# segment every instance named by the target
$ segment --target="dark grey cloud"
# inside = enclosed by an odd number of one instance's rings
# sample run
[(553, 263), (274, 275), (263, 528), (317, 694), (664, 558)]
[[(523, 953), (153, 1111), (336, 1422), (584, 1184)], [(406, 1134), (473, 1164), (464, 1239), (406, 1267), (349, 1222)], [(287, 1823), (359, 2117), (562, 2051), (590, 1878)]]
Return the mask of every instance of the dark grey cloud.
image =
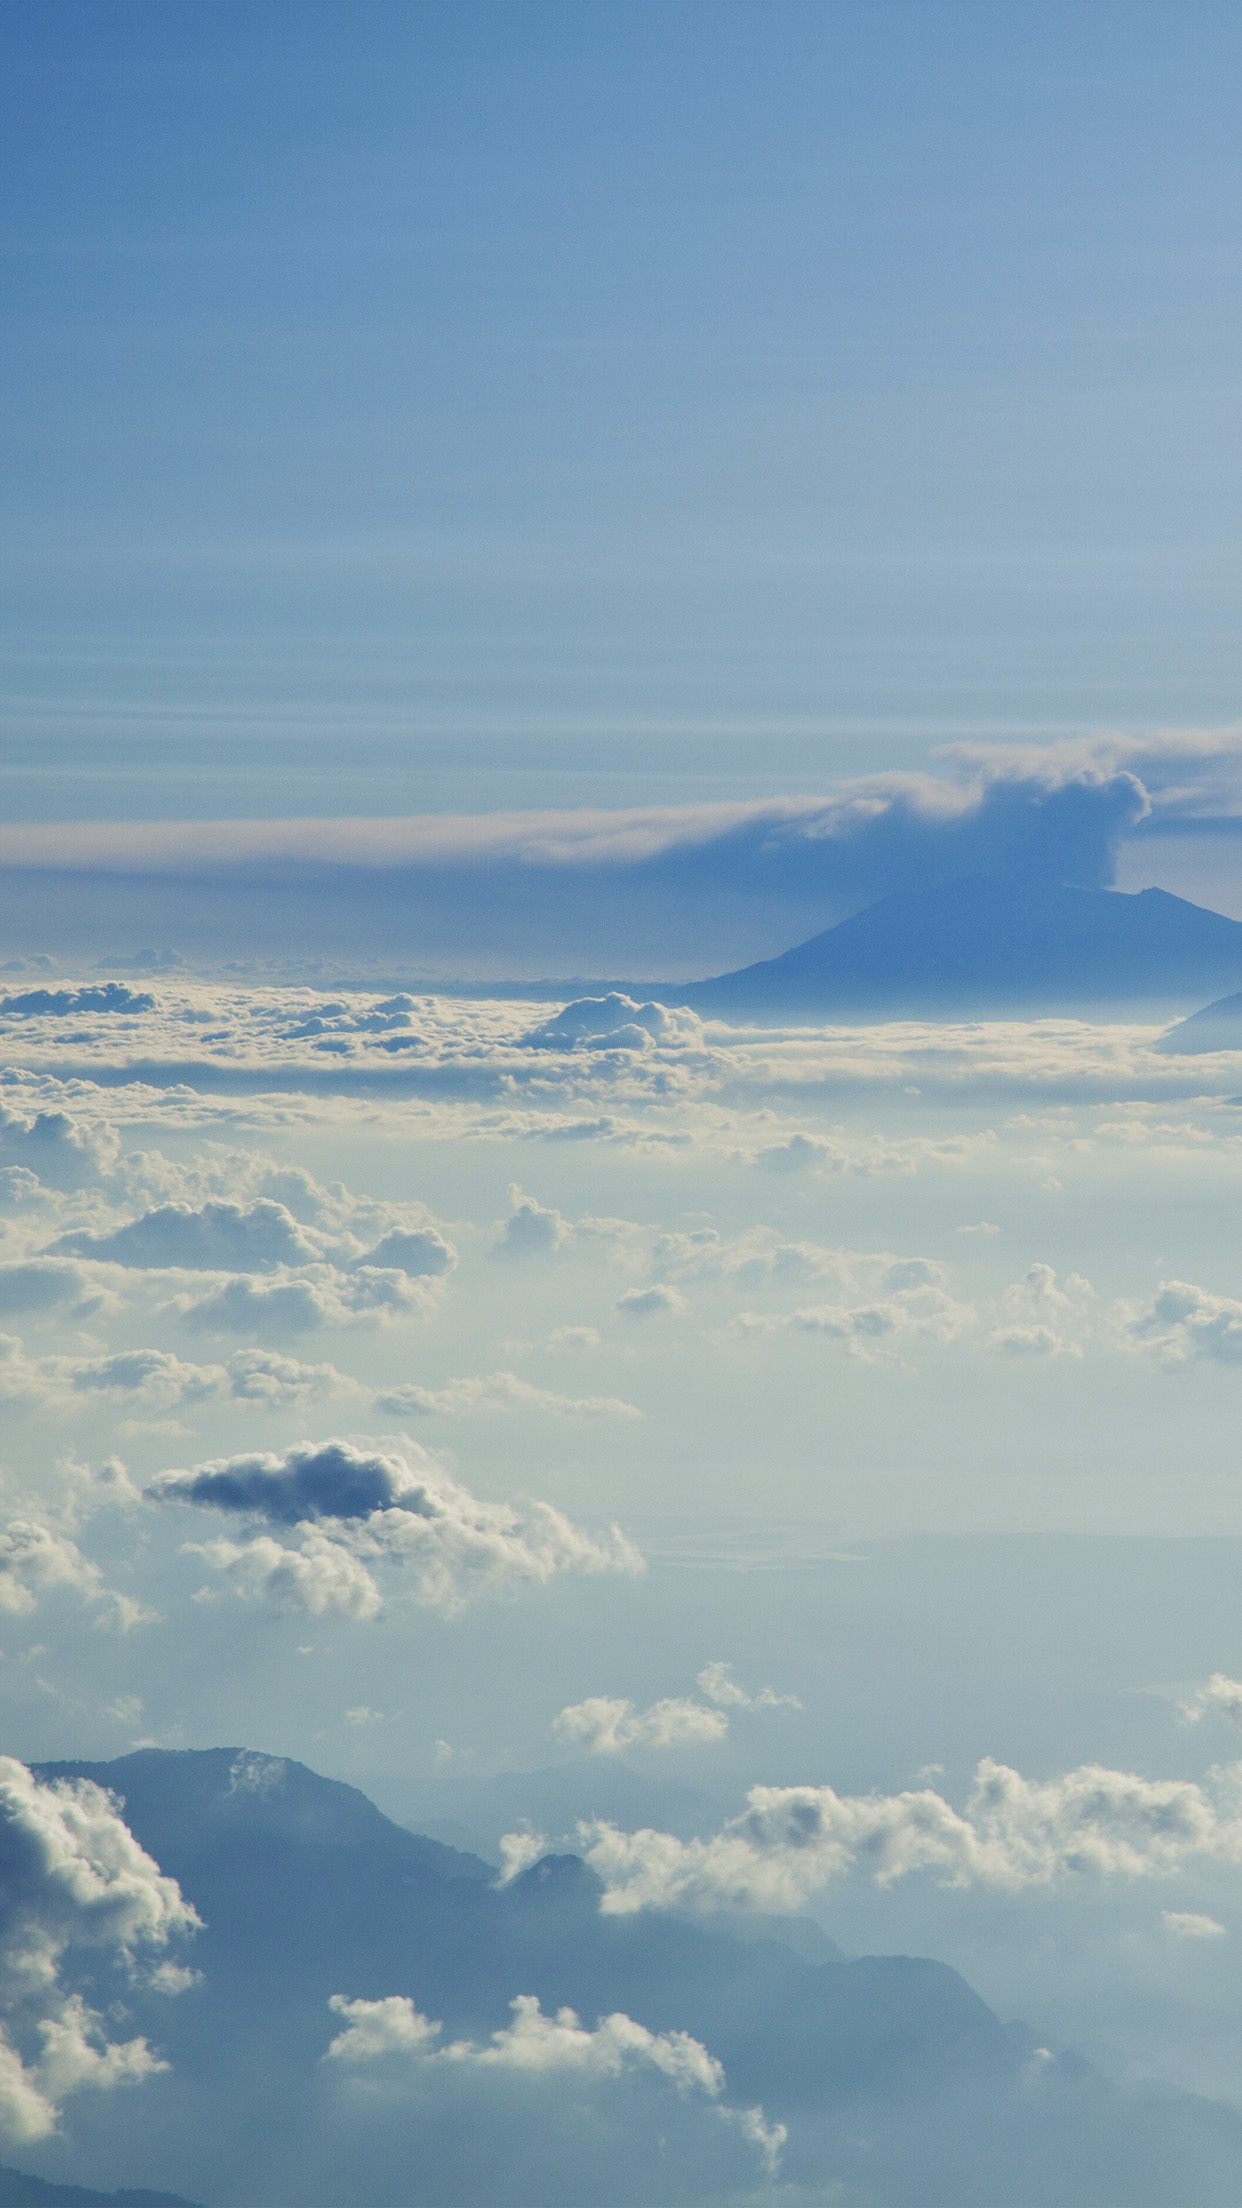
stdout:
[(170, 1471), (158, 1477), (145, 1492), (151, 1501), (194, 1504), (232, 1514), (246, 1514), (287, 1526), (322, 1520), (360, 1520), (374, 1512), (397, 1508), (430, 1515), (426, 1492), (402, 1459), (361, 1451), (345, 1441), (332, 1441), (316, 1446), (304, 1444), (280, 1458), (266, 1451), (203, 1465), (191, 1471)]

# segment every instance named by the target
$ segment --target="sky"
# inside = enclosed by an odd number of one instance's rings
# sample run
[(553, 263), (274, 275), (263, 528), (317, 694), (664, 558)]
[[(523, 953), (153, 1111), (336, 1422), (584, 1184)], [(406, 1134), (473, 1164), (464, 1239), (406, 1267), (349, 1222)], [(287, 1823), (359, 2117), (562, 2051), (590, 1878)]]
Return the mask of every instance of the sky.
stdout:
[(1237, 721), (1237, 12), (1226, 6), (731, 5), (391, 7), (168, 8), (53, 4), (5, 11), (7, 814), (28, 820), (462, 811), (819, 794), (843, 775), (920, 764), (938, 741), (1013, 741)]
[[(850, 1955), (926, 1955), (1127, 2091), (1172, 2088), (1242, 2108), (1242, 1641), (1239, 1637), (1242, 1049), (1166, 1049), (1169, 1021), (1202, 1001), (877, 1025), (704, 1019), (639, 987), (769, 957), (885, 896), (983, 873), (1026, 888), (1166, 889), (1242, 920), (1238, 11), (1222, 6), (808, 4), (206, 5), (17, 3), (3, 20), (4, 742), (0, 764), (0, 1833), (71, 1829), (125, 1892), (102, 1931), (40, 1888), (0, 1930), (0, 2156), (62, 2181), (190, 2185), (143, 2116), (162, 2087), (72, 1962), (79, 1935), (129, 1971), (142, 1941), (194, 1957), (190, 1905), (91, 1795), (54, 1796), (30, 1764), (226, 1746), (352, 1781), (392, 1817), (519, 1875), (547, 1847), (582, 1853), (618, 1921), (813, 1920)], [(451, 2132), (450, 2062), (406, 1984), (379, 1984), (320, 2024), (324, 2064), (406, 2052)], [(831, 2199), (752, 2126), (720, 2202)], [(593, 2087), (576, 2106), (588, 2172), (604, 2137)], [(364, 2092), (338, 2134), (369, 2170)], [(209, 2208), (256, 2208), (222, 2164)]]

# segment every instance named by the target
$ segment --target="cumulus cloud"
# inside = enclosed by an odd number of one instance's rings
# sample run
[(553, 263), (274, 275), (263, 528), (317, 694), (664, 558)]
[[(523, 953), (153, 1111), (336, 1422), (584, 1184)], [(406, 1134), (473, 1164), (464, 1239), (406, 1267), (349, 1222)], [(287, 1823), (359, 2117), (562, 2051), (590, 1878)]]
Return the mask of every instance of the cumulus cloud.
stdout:
[(535, 1386), (509, 1371), (453, 1379), (437, 1390), (410, 1384), (404, 1384), (375, 1397), (377, 1409), (398, 1416), (455, 1416), (472, 1413), (538, 1412), (560, 1418), (616, 1418), (634, 1420), (643, 1417), (639, 1408), (619, 1398), (604, 1396), (572, 1397)]
[(411, 1444), (401, 1453), (335, 1440), (298, 1446), (282, 1454), (252, 1453), (163, 1474), (145, 1490), (151, 1502), (196, 1505), (289, 1531), (293, 1539), (285, 1544), (264, 1533), (244, 1544), (215, 1543), (200, 1553), (231, 1576), (240, 1590), (320, 1611), (336, 1607), (356, 1616), (377, 1614), (381, 1600), (368, 1566), (402, 1566), (413, 1583), (413, 1600), (448, 1612), (457, 1609), (470, 1595), (544, 1583), (564, 1572), (637, 1571), (642, 1558), (615, 1526), (603, 1538), (590, 1535), (548, 1504), (535, 1500), (520, 1506), (482, 1501), (451, 1479)]
[(714, 1660), (705, 1665), (698, 1675), (698, 1685), (709, 1701), (718, 1707), (757, 1710), (780, 1708), (802, 1709), (801, 1699), (791, 1694), (778, 1694), (768, 1686), (755, 1693), (749, 1692), (733, 1679), (731, 1667), (722, 1661)]
[(372, 1268), (395, 1269), (414, 1277), (441, 1277), (453, 1269), (457, 1261), (456, 1249), (435, 1229), (425, 1227), (416, 1229), (391, 1229), (365, 1256), (363, 1263)]
[(45, 1257), (0, 1264), (0, 1316), (57, 1311), (69, 1306), (90, 1308), (100, 1302), (102, 1293), (87, 1270), (79, 1263), (67, 1259)]
[(241, 1273), (201, 1295), (183, 1294), (173, 1300), (190, 1327), (208, 1333), (279, 1337), (334, 1327), (375, 1326), (410, 1317), (424, 1317), (433, 1307), (433, 1292), (424, 1280), (411, 1277), (403, 1270), (359, 1265), (348, 1271), (320, 1263), (291, 1274), (256, 1277)]
[(103, 1592), (99, 1569), (87, 1560), (68, 1536), (29, 1519), (13, 1518), (0, 1533), (0, 1609), (20, 1615), (34, 1610), (41, 1591), (57, 1587), (72, 1588), (90, 1602), (98, 1600)]
[(0, 1103), (0, 1166), (30, 1170), (44, 1186), (69, 1192), (92, 1185), (114, 1164), (120, 1143), (112, 1127), (85, 1128), (62, 1111), (39, 1111), (28, 1118)]
[(61, 1237), (55, 1249), (138, 1268), (248, 1272), (304, 1263), (321, 1253), (283, 1205), (264, 1197), (247, 1206), (221, 1200), (195, 1207), (184, 1202), (159, 1206), (116, 1230), (98, 1235), (82, 1230)]
[(719, 2100), (726, 2084), (723, 2067), (700, 2042), (681, 2030), (655, 2034), (620, 2011), (600, 2019), (593, 2030), (584, 2027), (575, 2011), (566, 2006), (547, 2016), (536, 1996), (520, 1995), (512, 2001), (513, 2021), (482, 2043), (468, 2040), (443, 2041), (443, 2026), (418, 2011), (408, 1996), (392, 1996), (370, 2002), (335, 1995), (328, 2006), (347, 2023), (332, 2041), (325, 2058), (356, 2069), (385, 2059), (454, 2066), (484, 2073), (502, 2071), (519, 2074), (531, 2081), (570, 2078), (586, 2082), (609, 2080), (634, 2071), (653, 2073), (683, 2094), (694, 2092), (706, 2096), (758, 2151), (769, 2174), (775, 2175), (787, 2134), (784, 2125), (767, 2123), (762, 2108), (736, 2110)]
[(509, 1190), (511, 1210), (492, 1248), (492, 1254), (499, 1257), (517, 1259), (554, 1254), (569, 1240), (571, 1230), (559, 1211), (541, 1205), (515, 1184)]
[(1216, 1294), (1184, 1281), (1161, 1282), (1153, 1303), (1146, 1311), (1129, 1313), (1123, 1331), (1132, 1345), (1154, 1351), (1168, 1365), (1182, 1365), (1202, 1359), (1230, 1366), (1242, 1365), (1242, 1301)]
[(623, 994), (611, 992), (603, 997), (577, 999), (519, 1039), (529, 1048), (562, 1051), (605, 1049), (648, 1050), (655, 1044), (682, 1046), (701, 1043), (702, 1029), (696, 1014), (650, 1002), (639, 1002)]
[(0, 1757), (0, 2136), (16, 2142), (36, 2141), (54, 2130), (63, 2101), (82, 2089), (109, 2090), (167, 2067), (142, 2037), (117, 2042), (108, 2037), (108, 2020), (64, 1984), (62, 1965), (68, 1950), (101, 1950), (134, 1976), (145, 1974), (159, 1990), (174, 1991), (183, 1980), (150, 1963), (200, 1923), (196, 1913), (128, 1831), (114, 1798), (87, 1780), (44, 1783), (11, 1757)]
[(1195, 1860), (1242, 1863), (1242, 1817), (1237, 1813), (1237, 1773), (1214, 1773), (1209, 1784), (1148, 1778), (1088, 1765), (1048, 1781), (1032, 1781), (990, 1759), (983, 1759), (964, 1812), (931, 1789), (843, 1798), (829, 1786), (755, 1787), (748, 1793), (746, 1810), (709, 1839), (685, 1841), (651, 1829), (628, 1834), (600, 1820), (578, 1827), (583, 1854), (604, 1884), (603, 1911), (621, 1914), (647, 1908), (798, 1910), (817, 1889), (861, 1863), (882, 1886), (923, 1869), (949, 1887), (983, 1886), (1011, 1892), (1083, 1876), (1169, 1876)]
[(802, 1707), (796, 1696), (776, 1694), (768, 1687), (753, 1695), (733, 1679), (730, 1665), (716, 1660), (705, 1665), (697, 1677), (704, 1702), (687, 1697), (664, 1698), (639, 1711), (631, 1700), (599, 1696), (565, 1707), (552, 1722), (551, 1735), (563, 1745), (579, 1748), (590, 1754), (614, 1754), (633, 1747), (661, 1749), (715, 1742), (727, 1737), (730, 1711)]
[(127, 1632), (139, 1624), (150, 1622), (155, 1615), (136, 1600), (106, 1586), (99, 1568), (84, 1555), (66, 1532), (30, 1517), (13, 1517), (0, 1528), (0, 1611), (22, 1616), (33, 1612), (44, 1593), (62, 1589), (74, 1592), (94, 1610), (94, 1622), (101, 1630)]
[(58, 1414), (82, 1407), (81, 1398), (113, 1396), (132, 1408), (167, 1410), (219, 1399), (276, 1409), (356, 1391), (357, 1384), (328, 1363), (310, 1365), (272, 1351), (257, 1349), (238, 1351), (223, 1364), (196, 1364), (159, 1349), (137, 1348), (97, 1357), (51, 1356), (30, 1360), (17, 1338), (0, 1334), (0, 1398)]
[(563, 1745), (580, 1748), (589, 1754), (612, 1754), (634, 1747), (667, 1748), (720, 1741), (728, 1733), (728, 1718), (722, 1710), (705, 1706), (687, 1698), (665, 1698), (639, 1712), (632, 1701), (607, 1697), (593, 1697), (562, 1709), (551, 1725), (552, 1736)]
[(1022, 1280), (1004, 1292), (1000, 1322), (989, 1336), (989, 1347), (1015, 1357), (1083, 1354), (1081, 1342), (1076, 1338), (1084, 1324), (1087, 1307), (1094, 1293), (1090, 1283), (1074, 1273), (1061, 1282), (1052, 1267), (1039, 1261), (1030, 1267)]

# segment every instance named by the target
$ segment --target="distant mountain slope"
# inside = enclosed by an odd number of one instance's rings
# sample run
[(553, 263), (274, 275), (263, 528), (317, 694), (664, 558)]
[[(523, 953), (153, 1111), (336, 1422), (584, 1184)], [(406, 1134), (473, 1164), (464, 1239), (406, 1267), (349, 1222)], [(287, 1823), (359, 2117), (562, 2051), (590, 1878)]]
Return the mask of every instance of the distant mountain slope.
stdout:
[(1242, 1050), (1242, 993), (1235, 993), (1209, 1004), (1180, 1022), (1156, 1042), (1154, 1049), (1169, 1055), (1194, 1055), (1226, 1050)]
[(1005, 883), (977, 876), (927, 890), (894, 894), (776, 958), (676, 990), (655, 987), (651, 994), (707, 1014), (737, 1011), (760, 1017), (806, 1011), (848, 1018), (1070, 1010), (1084, 1006), (1201, 997), (1210, 991), (1242, 987), (1242, 923), (1154, 888), (1133, 894), (1052, 884)]
[(54, 2184), (0, 2165), (0, 2208), (196, 2208), (181, 2196), (142, 2189), (105, 2192), (73, 2185)]
[[(811, 1959), (770, 1938), (740, 1939), (719, 1924), (651, 1913), (601, 1915), (599, 1880), (577, 1856), (547, 1855), (502, 1892), (481, 1860), (403, 1830), (358, 1792), (290, 1760), (234, 1749), (138, 1752), (111, 1762), (37, 1765), (41, 1778), (91, 1777), (124, 1798), (129, 1826), (196, 1906), (205, 1922), (190, 1951), (201, 1980), (173, 2001), (133, 1983), (124, 1990), (126, 2013), (171, 2064), (130, 2096), (80, 2097), (66, 2113), (81, 2174), (99, 2185), (137, 2177), (235, 2208), (578, 2208), (686, 2208), (725, 2198), (697, 2156), (734, 2136), (718, 2123), (691, 2135), (692, 2099), (596, 2103), (589, 2089), (549, 2102), (515, 2086), (495, 2101), (453, 2099), (455, 2068), (356, 2085), (323, 2059), (339, 2021), (328, 2000), (408, 1997), (452, 2037), (483, 2043), (510, 2023), (515, 1995), (535, 1995), (547, 2016), (568, 2004), (588, 2023), (620, 2011), (655, 2033), (690, 2032), (724, 2064), (730, 2101), (789, 2126), (783, 2173), (800, 2198), (837, 2200), (846, 2208), (1236, 2208), (1242, 2197), (1242, 2120), (1235, 2111), (1172, 2093), (1144, 2097), (1113, 2086), (1082, 2062), (1039, 2054), (946, 1964), (903, 1956)], [(62, 2208), (58, 2195), (17, 2194), (10, 2208)], [(92, 2208), (104, 2196), (68, 2194), (63, 2208)]]

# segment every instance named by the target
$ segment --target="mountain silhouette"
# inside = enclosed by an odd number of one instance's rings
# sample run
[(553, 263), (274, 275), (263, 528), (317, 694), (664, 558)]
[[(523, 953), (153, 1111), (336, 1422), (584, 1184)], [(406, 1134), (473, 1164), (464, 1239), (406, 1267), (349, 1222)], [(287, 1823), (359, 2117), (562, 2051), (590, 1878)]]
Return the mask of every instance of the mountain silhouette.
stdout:
[(650, 995), (710, 1015), (790, 1016), (802, 1012), (848, 1019), (1075, 1011), (1085, 1007), (1202, 999), (1208, 992), (1242, 988), (1242, 923), (1155, 888), (1133, 893), (970, 876), (937, 887), (893, 894), (775, 958), (677, 989), (653, 986)]
[(1230, 1050), (1242, 1050), (1242, 993), (1234, 993), (1209, 1004), (1180, 1022), (1153, 1045), (1156, 1050), (1169, 1055), (1195, 1055)]

